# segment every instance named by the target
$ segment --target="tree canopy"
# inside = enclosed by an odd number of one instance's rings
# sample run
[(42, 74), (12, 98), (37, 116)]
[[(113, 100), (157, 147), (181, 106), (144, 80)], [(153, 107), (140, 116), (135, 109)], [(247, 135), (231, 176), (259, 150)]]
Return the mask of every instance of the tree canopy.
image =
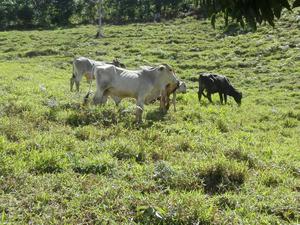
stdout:
[(225, 23), (228, 24), (228, 18), (230, 17), (240, 23), (243, 27), (247, 24), (256, 29), (257, 24), (260, 24), (265, 21), (269, 23), (270, 25), (274, 26), (274, 22), (276, 18), (279, 19), (284, 8), (290, 10), (294, 7), (298, 7), (300, 4), (300, 0), (293, 1), (293, 5), (290, 5), (290, 2), (287, 0), (199, 0), (199, 5), (207, 10), (209, 16), (211, 16), (213, 26), (215, 24), (216, 16), (221, 13), (225, 19)]
[[(104, 18), (105, 22), (117, 24), (132, 22), (146, 22), (153, 21), (156, 14), (165, 19), (171, 19), (179, 16), (194, 15), (211, 18), (213, 26), (216, 20), (222, 15), (225, 19), (227, 25), (230, 17), (235, 20), (243, 26), (246, 24), (256, 28), (256, 25), (265, 21), (274, 26), (274, 21), (281, 16), (282, 10), (285, 8), (289, 10), (300, 5), (300, 0), (206, 0), (103, 0)], [(84, 24), (97, 23), (98, 13), (96, 0), (0, 0), (0, 29), (5, 29), (10, 27), (21, 28), (42, 27), (57, 26), (75, 24)]]

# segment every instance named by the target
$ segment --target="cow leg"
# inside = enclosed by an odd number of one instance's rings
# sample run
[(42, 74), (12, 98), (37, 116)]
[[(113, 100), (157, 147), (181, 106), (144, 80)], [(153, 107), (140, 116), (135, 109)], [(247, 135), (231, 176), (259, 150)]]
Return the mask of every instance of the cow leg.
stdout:
[(115, 103), (117, 107), (118, 107), (121, 101), (121, 98), (117, 96), (111, 96)]
[(141, 123), (142, 121), (142, 115), (144, 108), (144, 98), (141, 98), (141, 97), (137, 99), (136, 108), (136, 121), (137, 123)]
[(219, 92), (219, 95), (221, 104), (223, 104), (223, 97), (221, 92)]
[(199, 91), (198, 93), (198, 97), (199, 103), (200, 103), (202, 95), (202, 92)]
[(75, 78), (73, 77), (71, 78), (70, 79), (70, 91), (72, 92), (73, 91), (73, 87), (75, 82)]
[(98, 90), (98, 88), (94, 96), (93, 101), (95, 105), (102, 104), (103, 102), (103, 97), (104, 91), (102, 90)]
[(162, 89), (164, 90), (161, 90), (160, 95), (160, 110), (164, 113), (168, 112), (167, 111), (168, 106), (169, 108), (169, 98), (168, 98), (166, 89)]
[(174, 112), (176, 112), (176, 92), (174, 92), (173, 95), (172, 101), (174, 108)]
[(224, 99), (226, 105), (227, 103), (227, 96), (228, 95), (224, 94)]
[(108, 97), (108, 95), (103, 95), (101, 102), (101, 104), (106, 104)]
[(75, 80), (75, 83), (77, 92), (79, 92), (80, 82), (81, 81)]
[(211, 104), (212, 102), (213, 104), (211, 97), (211, 93), (209, 92), (207, 92), (207, 97)]
[(89, 83), (89, 93), (91, 91), (92, 85), (92, 80), (90, 80)]
[(199, 87), (198, 94), (198, 98), (200, 104), (201, 99), (204, 89), (203, 89)]
[(199, 87), (198, 96), (199, 104), (200, 102), (203, 94), (204, 97), (206, 97), (208, 96), (204, 94), (204, 90), (206, 89), (200, 88)]

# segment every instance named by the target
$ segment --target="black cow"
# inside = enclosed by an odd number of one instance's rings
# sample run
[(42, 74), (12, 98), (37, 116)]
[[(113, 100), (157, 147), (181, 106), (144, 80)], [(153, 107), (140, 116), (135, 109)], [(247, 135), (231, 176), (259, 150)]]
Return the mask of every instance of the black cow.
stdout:
[[(223, 104), (223, 96), (226, 104), (227, 102), (227, 95), (232, 96), (239, 106), (241, 104), (242, 94), (243, 93), (239, 92), (232, 86), (227, 77), (221, 75), (217, 75), (209, 73), (201, 73), (199, 77), (199, 89), (198, 94), (199, 104), (200, 102), (202, 94), (203, 96), (208, 98), (208, 99), (212, 104), (211, 94), (215, 93), (219, 93), (220, 99), (221, 104)], [(207, 94), (207, 95), (204, 94), (204, 90), (206, 90)]]

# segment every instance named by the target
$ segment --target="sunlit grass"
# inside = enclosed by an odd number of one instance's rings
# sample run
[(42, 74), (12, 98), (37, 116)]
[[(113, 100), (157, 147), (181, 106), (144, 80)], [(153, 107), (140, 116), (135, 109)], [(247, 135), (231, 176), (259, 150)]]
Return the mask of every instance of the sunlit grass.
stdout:
[[(198, 224), (278, 224), (299, 223), (300, 156), (299, 151), (300, 113), (299, 76), (300, 72), (299, 53), (300, 32), (294, 14), (286, 14), (275, 29), (265, 26), (260, 27), (256, 33), (245, 33), (240, 35), (224, 33), (220, 25), (214, 31), (208, 21), (199, 21), (189, 18), (163, 23), (134, 24), (123, 26), (106, 26), (104, 39), (94, 39), (95, 28), (91, 26), (43, 31), (19, 31), (1, 32), (0, 36), (0, 212), (2, 223), (21, 224), (31, 223), (36, 224), (101, 224), (105, 223), (128, 224)], [(71, 75), (73, 57), (81, 55), (108, 62), (117, 57), (129, 68), (167, 63), (173, 66), (178, 76), (188, 84), (188, 92), (177, 96), (177, 113), (172, 109), (164, 116), (158, 111), (159, 103), (146, 106), (142, 126), (134, 125), (134, 100), (124, 100), (118, 108), (111, 100), (105, 107), (85, 106), (81, 103), (89, 85), (83, 80), (80, 93), (69, 92), (69, 79)], [(237, 89), (243, 92), (242, 106), (238, 107), (231, 97), (226, 105), (220, 105), (218, 95), (213, 95), (213, 105), (205, 99), (199, 104), (197, 96), (197, 73), (207, 71), (226, 75)]]

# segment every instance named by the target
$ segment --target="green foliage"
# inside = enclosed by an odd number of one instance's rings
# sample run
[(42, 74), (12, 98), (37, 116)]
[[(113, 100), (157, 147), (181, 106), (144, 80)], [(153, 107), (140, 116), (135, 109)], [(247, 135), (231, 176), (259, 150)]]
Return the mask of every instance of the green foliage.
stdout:
[[(229, 25), (229, 17), (238, 22), (244, 28), (246, 24), (255, 29), (257, 25), (265, 21), (274, 26), (275, 20), (280, 18), (283, 9), (291, 10), (291, 2), (287, 0), (258, 0), (254, 1), (248, 0), (244, 1), (222, 0), (213, 1), (193, 0), (126, 0), (121, 1), (117, 0), (103, 0), (104, 18), (105, 22), (117, 24), (132, 22), (146, 22), (156, 20), (184, 17), (188, 15), (194, 15), (201, 18), (211, 18), (211, 22), (214, 28), (216, 21), (220, 16), (224, 17), (225, 27)], [(0, 29), (4, 29), (13, 27), (20, 28), (45, 27), (52, 27), (86, 23), (95, 23), (98, 18), (98, 1), (70, 0), (45, 0), (41, 1), (31, 0), (2, 0), (0, 3)], [(294, 9), (300, 5), (298, 0), (295, 0), (292, 5)]]
[(45, 151), (42, 153), (33, 153), (32, 156), (32, 166), (31, 164), (30, 172), (39, 173), (55, 173), (60, 172), (62, 171), (62, 167), (61, 156), (59, 153), (50, 151)]
[(73, 170), (74, 172), (82, 174), (104, 174), (108, 175), (113, 173), (112, 172), (115, 168), (117, 165), (115, 161), (108, 155), (103, 154), (100, 156), (98, 155), (92, 158), (82, 159), (74, 161)]
[[(274, 27), (275, 18), (280, 19), (283, 9), (291, 10), (291, 6), (289, 0), (254, 0), (256, 1), (248, 0), (240, 0), (236, 1), (232, 0), (218, 0), (216, 1), (200, 1), (200, 6), (206, 9), (209, 15), (211, 15), (211, 22), (213, 26), (215, 26), (216, 18), (216, 14), (220, 14), (224, 15), (225, 23), (226, 27), (228, 24), (228, 16), (240, 23), (243, 28), (247, 23), (251, 27), (255, 29), (257, 28), (257, 24), (261, 24), (263, 22), (267, 22)], [(298, 2), (294, 0), (293, 6), (294, 8), (300, 5)]]

